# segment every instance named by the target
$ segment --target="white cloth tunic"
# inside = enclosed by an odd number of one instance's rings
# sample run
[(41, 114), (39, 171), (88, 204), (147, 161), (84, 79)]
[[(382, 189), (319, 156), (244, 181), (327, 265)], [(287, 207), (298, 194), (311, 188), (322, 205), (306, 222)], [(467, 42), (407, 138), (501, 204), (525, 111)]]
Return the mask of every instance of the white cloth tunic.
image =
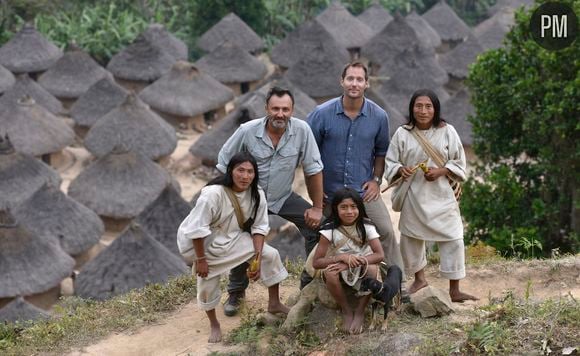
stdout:
[[(409, 178), (411, 182), (402, 206), (399, 227), (401, 234), (422, 240), (439, 241), (447, 241), (463, 239), (463, 227), (458, 204), (454, 197), (453, 191), (446, 177), (440, 177), (432, 182), (427, 181), (422, 170), (418, 168), (414, 175)], [(393, 181), (401, 166), (414, 167), (429, 158), (427, 167), (438, 167), (424, 151), (422, 147), (410, 131), (403, 127), (399, 127), (392, 138), (386, 157), (386, 177), (389, 183)], [(464, 181), (466, 177), (466, 162), (464, 150), (459, 136), (453, 126), (447, 124), (443, 127), (420, 130), (419, 134), (424, 134), (433, 147), (439, 151), (447, 161), (445, 165), (460, 181)], [(394, 196), (401, 187), (401, 183), (393, 191)]]

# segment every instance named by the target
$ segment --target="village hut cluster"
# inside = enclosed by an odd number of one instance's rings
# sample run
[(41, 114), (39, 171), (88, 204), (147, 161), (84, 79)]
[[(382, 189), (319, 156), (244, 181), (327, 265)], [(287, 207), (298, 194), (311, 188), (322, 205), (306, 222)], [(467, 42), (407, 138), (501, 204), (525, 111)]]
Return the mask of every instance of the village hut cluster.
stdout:
[[(467, 150), (472, 143), (471, 128), (466, 116), (473, 114), (469, 92), (464, 83), (470, 64), (485, 50), (499, 47), (514, 21), (514, 8), (531, 1), (502, 0), (493, 8), (489, 18), (474, 28), (467, 26), (443, 0), (422, 15), (413, 12), (406, 16), (391, 14), (376, 2), (356, 18), (340, 2), (333, 2), (316, 17), (298, 26), (266, 55), (262, 39), (235, 14), (230, 13), (200, 37), (197, 46), (207, 53), (194, 63), (189, 62), (188, 47), (158, 23), (150, 26), (103, 67), (73, 42), (63, 52), (28, 23), (0, 48), (0, 322), (49, 318), (51, 307), (62, 294), (102, 300), (151, 283), (164, 283), (171, 277), (190, 273), (178, 252), (175, 238), (177, 227), (192, 207), (182, 196), (179, 184), (168, 168), (179, 138), (197, 132), (203, 135), (189, 148), (188, 155), (196, 165), (214, 167), (220, 147), (241, 123), (264, 115), (264, 100), (268, 89), (275, 85), (290, 88), (295, 96), (295, 116), (302, 119), (318, 104), (341, 94), (338, 75), (346, 62), (357, 58), (369, 64), (371, 83), (368, 96), (386, 109), (390, 116), (391, 135), (405, 120), (409, 95), (419, 87), (434, 89), (443, 101), (444, 117), (456, 127)], [(58, 171), (67, 159), (67, 149), (85, 149), (91, 157), (66, 188)]]

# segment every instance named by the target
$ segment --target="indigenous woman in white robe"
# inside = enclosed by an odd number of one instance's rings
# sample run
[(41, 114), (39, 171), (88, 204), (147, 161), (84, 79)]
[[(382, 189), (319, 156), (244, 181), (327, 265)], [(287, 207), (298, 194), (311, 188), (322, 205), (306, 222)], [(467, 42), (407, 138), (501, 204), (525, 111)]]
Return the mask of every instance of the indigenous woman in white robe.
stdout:
[[(221, 342), (221, 329), (214, 310), (221, 300), (220, 276), (235, 267), (249, 260), (257, 260), (253, 270), (248, 269), (248, 277), (254, 281), (259, 280), (267, 287), (269, 296), (268, 311), (272, 313), (288, 313), (289, 309), (279, 301), (279, 283), (289, 276), (276, 249), (264, 243), (264, 237), (269, 231), (267, 202), (263, 191), (258, 185), (258, 171), (255, 159), (248, 152), (240, 152), (231, 158), (225, 175), (213, 181), (201, 190), (201, 194), (195, 206), (179, 227), (177, 235), (178, 248), (183, 256), (194, 260), (193, 271), (197, 276), (197, 301), (200, 308), (205, 310), (210, 321), (211, 331), (208, 342)], [(234, 205), (240, 205), (237, 213)]]
[[(463, 226), (458, 203), (448, 179), (450, 177), (457, 181), (464, 181), (466, 177), (466, 158), (461, 141), (455, 129), (440, 118), (440, 103), (435, 93), (429, 90), (422, 89), (414, 92), (409, 105), (409, 120), (408, 124), (398, 128), (392, 138), (386, 157), (386, 179), (391, 183), (402, 176), (403, 180), (392, 192), (393, 208), (401, 212), (399, 226), (401, 234), (401, 248), (406, 271), (414, 274), (414, 281), (407, 291), (411, 294), (428, 285), (424, 271), (427, 264), (425, 246), (425, 241), (432, 241), (438, 244), (440, 256), (440, 275), (450, 281), (449, 292), (453, 302), (478, 299), (459, 290), (459, 280), (466, 277), (463, 235)], [(434, 159), (426, 151), (415, 134), (422, 135), (443, 158), (443, 166), (437, 166)], [(418, 169), (419, 165), (426, 162), (425, 171)]]

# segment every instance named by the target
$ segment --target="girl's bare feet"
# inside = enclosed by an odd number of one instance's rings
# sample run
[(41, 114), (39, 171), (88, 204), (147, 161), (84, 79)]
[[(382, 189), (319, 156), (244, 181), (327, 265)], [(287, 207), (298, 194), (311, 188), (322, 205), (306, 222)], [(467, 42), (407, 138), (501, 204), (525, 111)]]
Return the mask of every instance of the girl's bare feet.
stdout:
[(217, 325), (210, 324), (210, 335), (208, 339), (208, 343), (217, 343), (221, 341), (222, 339), (222, 335), (221, 330), (219, 322)]
[(350, 334), (358, 334), (362, 333), (363, 326), (364, 320), (364, 312), (362, 313), (357, 313), (355, 314), (349, 330)]
[(346, 332), (350, 332), (350, 330), (353, 320), (353, 315), (352, 311), (343, 311), (342, 315), (343, 319), (343, 324), (342, 331)]

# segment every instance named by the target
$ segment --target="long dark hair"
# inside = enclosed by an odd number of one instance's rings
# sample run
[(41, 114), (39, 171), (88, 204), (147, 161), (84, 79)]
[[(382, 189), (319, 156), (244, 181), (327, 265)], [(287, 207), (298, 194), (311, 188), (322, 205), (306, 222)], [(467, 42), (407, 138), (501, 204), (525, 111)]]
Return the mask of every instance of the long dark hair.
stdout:
[(407, 124), (412, 126), (414, 128), (416, 124), (416, 120), (414, 116), (413, 109), (416, 101), (418, 97), (423, 96), (429, 97), (433, 105), (434, 111), (434, 115), (432, 125), (435, 127), (439, 127), (442, 121), (444, 121), (440, 114), (441, 110), (441, 106), (438, 97), (432, 90), (426, 89), (419, 89), (413, 93), (409, 103), (409, 120)]
[(334, 193), (331, 203), (331, 214), (330, 219), (332, 224), (331, 228), (339, 228), (342, 224), (339, 217), (338, 210), (338, 206), (344, 199), (352, 199), (358, 208), (359, 214), (355, 222), (356, 228), (364, 246), (367, 241), (366, 230), (364, 224), (370, 222), (367, 215), (364, 205), (364, 203), (358, 192), (350, 188), (342, 188)]
[(250, 185), (250, 190), (252, 201), (254, 205), (253, 217), (255, 217), (260, 203), (260, 196), (258, 190), (259, 173), (257, 163), (254, 157), (248, 152), (243, 151), (235, 154), (228, 163), (226, 173), (223, 175), (215, 178), (209, 182), (208, 182), (206, 186), (215, 185), (220, 185), (233, 188), (234, 184), (233, 177), (233, 171), (236, 166), (245, 162), (251, 163), (254, 169), (255, 176)]

